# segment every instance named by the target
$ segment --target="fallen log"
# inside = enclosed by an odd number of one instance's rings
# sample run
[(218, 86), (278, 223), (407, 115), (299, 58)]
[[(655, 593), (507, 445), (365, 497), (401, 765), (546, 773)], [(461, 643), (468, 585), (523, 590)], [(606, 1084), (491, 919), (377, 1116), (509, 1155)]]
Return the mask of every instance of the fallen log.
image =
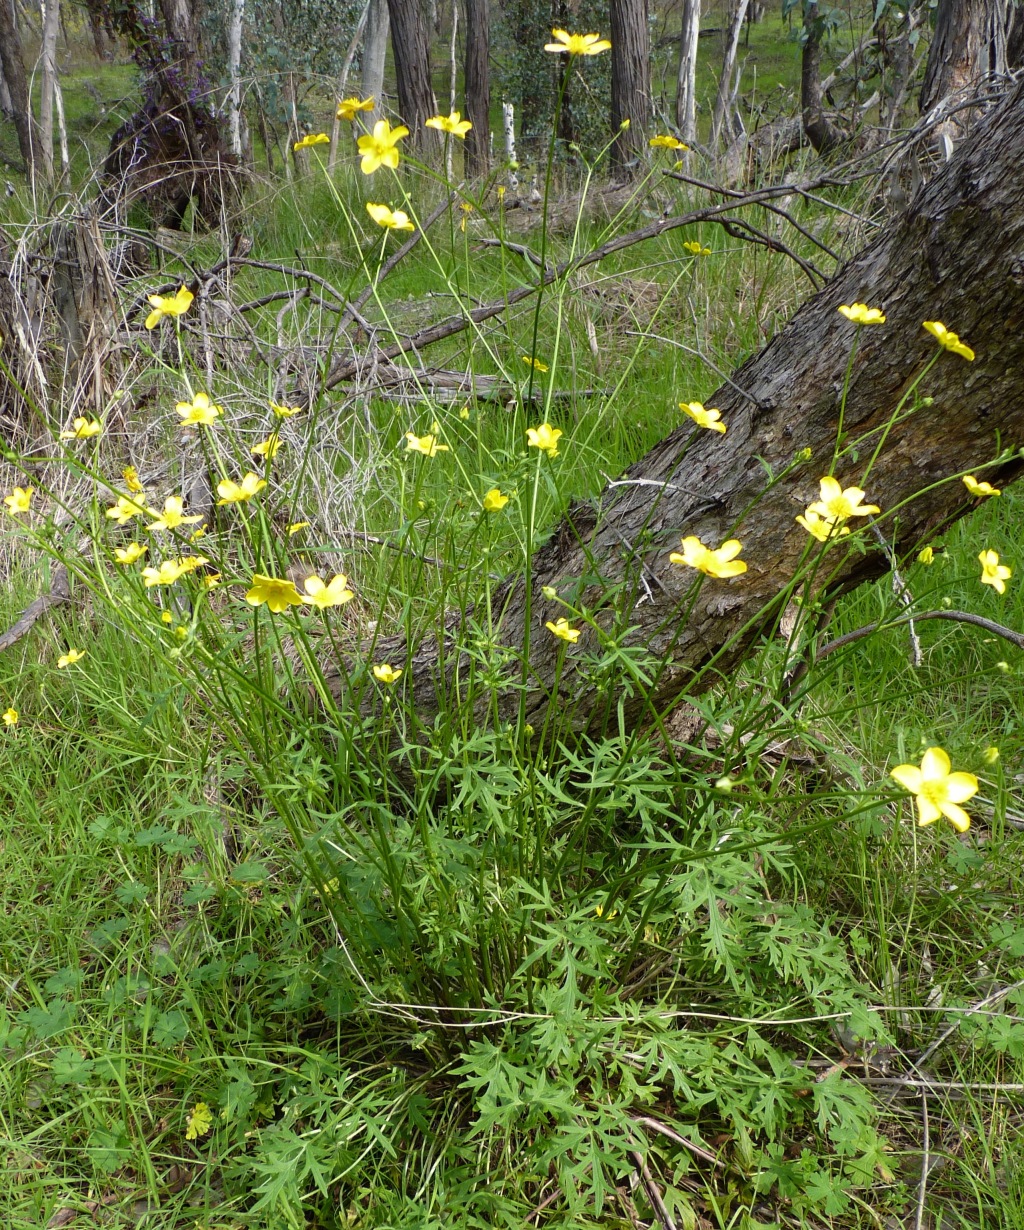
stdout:
[[(974, 506), (958, 475), (1002, 457), (983, 476), (998, 486), (1018, 477), (1024, 462), (1014, 448), (1024, 440), (1024, 90), (1022, 81), (890, 226), (837, 273), (763, 350), (740, 367), (707, 403), (720, 408), (727, 435), (680, 426), (606, 489), (596, 502), (575, 504), (534, 559), (530, 578), (510, 577), (495, 597), (500, 644), (528, 647), (526, 721), (542, 721), (557, 676), (559, 705), (572, 711), (577, 725), (598, 721), (609, 700), (592, 668), (599, 637), (584, 622), (578, 645), (567, 646), (543, 627), (567, 612), (543, 593), (550, 586), (626, 646), (645, 646), (665, 662), (651, 698), (658, 707), (703, 689), (753, 651), (781, 614), (809, 538), (793, 518), (818, 496), (819, 478), (831, 472), (845, 376), (856, 329), (836, 310), (841, 303), (865, 302), (886, 311), (885, 325), (862, 327), (850, 375), (841, 444), (866, 439), (860, 451), (841, 452), (834, 473), (843, 485), (866, 485), (869, 500), (883, 509), (876, 521), (895, 557), (905, 556)], [(459, 628), (451, 628), (443, 646), (427, 641), (409, 653), (405, 683), (421, 718), (429, 724), (440, 691), (452, 694)], [(686, 534), (715, 547), (731, 536), (741, 540), (748, 572), (730, 580), (707, 578), (694, 594), (695, 571), (668, 562)], [(978, 352), (973, 363), (946, 352), (927, 378), (927, 400), (886, 432), (897, 404), (936, 353), (935, 339), (921, 327), (924, 320), (942, 320)], [(827, 566), (829, 594), (840, 593), (889, 571), (892, 557), (865, 535), (865, 551), (832, 548)], [(519, 713), (519, 694), (511, 688), (499, 706), (506, 720)], [(644, 707), (642, 696), (625, 701), (626, 720), (636, 722)], [(552, 464), (571, 464), (571, 446)], [(378, 644), (396, 660), (403, 651)], [(866, 482), (865, 466), (878, 448)], [(803, 449), (810, 459), (793, 465)]]

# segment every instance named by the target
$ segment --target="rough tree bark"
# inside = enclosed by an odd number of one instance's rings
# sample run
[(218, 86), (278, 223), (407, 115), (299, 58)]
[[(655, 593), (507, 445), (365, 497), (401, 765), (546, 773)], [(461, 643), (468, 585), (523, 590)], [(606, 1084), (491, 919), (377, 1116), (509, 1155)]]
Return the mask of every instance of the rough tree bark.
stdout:
[(30, 178), (33, 172), (35, 153), (35, 128), (31, 113), (28, 89), (20, 40), (13, 0), (0, 0), (0, 60), (10, 99), (20, 152)]
[[(632, 177), (642, 172), (646, 151), (646, 132), (649, 126), (651, 93), (649, 16), (647, 0), (612, 0), (610, 7), (611, 73), (611, 116), (612, 130), (617, 133), (612, 149), (612, 169), (618, 177)], [(626, 129), (621, 126), (627, 119), (630, 123)]]
[(489, 25), (489, 0), (465, 0), (466, 24), (465, 56), (464, 65), (465, 117), (474, 125), (465, 137), (465, 171), (468, 176), (484, 176), (489, 168), (490, 122), (490, 88), (488, 59), (490, 42)]
[[(1024, 367), (1024, 82), (916, 195), (912, 207), (842, 268), (826, 288), (803, 305), (786, 327), (709, 399), (729, 425), (726, 436), (682, 425), (606, 489), (596, 502), (573, 505), (535, 559), (531, 582), (529, 719), (538, 730), (563, 650), (558, 703), (574, 707), (576, 721), (598, 720), (608, 699), (579, 655), (598, 648), (586, 625), (577, 647), (567, 647), (543, 629), (565, 610), (542, 594), (546, 585), (594, 614), (599, 625), (629, 628), (618, 636), (621, 644), (646, 646), (666, 662), (654, 695), (659, 706), (710, 685), (716, 673), (733, 669), (774, 626), (808, 539), (793, 519), (818, 493), (818, 479), (830, 470), (839, 422), (839, 405), (854, 329), (837, 311), (838, 305), (858, 301), (886, 309), (887, 324), (862, 330), (851, 374), (843, 440), (868, 439), (858, 456), (844, 455), (835, 472), (840, 482), (865, 486), (871, 501), (881, 506), (880, 529), (900, 557), (914, 551), (973, 506), (956, 474), (991, 461), (1000, 448), (1024, 444), (1024, 402), (1019, 393), (1019, 373)], [(714, 547), (732, 535), (740, 539), (750, 571), (729, 581), (706, 579), (694, 594), (695, 572), (668, 563), (683, 535), (695, 535)], [(921, 321), (940, 319), (976, 348), (974, 363), (943, 352), (923, 391), (935, 399), (885, 431), (901, 395), (937, 351)], [(452, 689), (455, 638), (447, 641), (441, 669), (437, 644), (422, 645), (408, 665), (409, 683), (417, 712), (429, 727), (439, 688)], [(846, 590), (889, 571), (889, 559), (867, 539), (867, 553), (832, 548), (828, 566), (830, 592)], [(521, 646), (528, 617), (524, 577), (509, 579), (496, 595), (497, 643)], [(1016, 451), (983, 475), (998, 486), (1018, 477), (1024, 462)], [(502, 718), (515, 716), (519, 697), (512, 689), (501, 703)], [(626, 720), (638, 719), (637, 703), (626, 700)], [(571, 465), (570, 449), (564, 449), (553, 465)], [(811, 459), (793, 467), (795, 455), (810, 448)], [(877, 445), (879, 454), (865, 480), (865, 465)], [(782, 477), (769, 486), (765, 470)]]
[(714, 150), (720, 141), (728, 110), (734, 96), (733, 74), (743, 23), (748, 9), (748, 0), (733, 0), (733, 6), (726, 37), (722, 68), (712, 116), (710, 144)]
[(1007, 68), (1007, 0), (940, 0), (920, 97), (920, 111), (925, 115), (944, 99), (970, 89), (987, 73), (1003, 75)]
[(395, 63), (399, 111), (402, 121), (410, 130), (409, 140), (421, 150), (433, 150), (437, 148), (433, 130), (424, 128), (426, 120), (437, 113), (437, 105), (432, 83), (428, 35), (419, 0), (388, 0), (392, 45)]
[(680, 139), (685, 143), (692, 144), (696, 138), (696, 67), (701, 15), (701, 0), (683, 0), (675, 111), (676, 123)]

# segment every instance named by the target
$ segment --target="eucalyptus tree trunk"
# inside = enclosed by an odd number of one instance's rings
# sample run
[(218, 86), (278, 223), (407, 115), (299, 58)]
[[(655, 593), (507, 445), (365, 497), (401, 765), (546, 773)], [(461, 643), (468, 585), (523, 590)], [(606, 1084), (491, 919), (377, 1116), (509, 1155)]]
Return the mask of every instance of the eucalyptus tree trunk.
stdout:
[(35, 126), (30, 107), (29, 95), (15, 10), (13, 0), (0, 0), (0, 58), (9, 96), (20, 152), (30, 179), (34, 172), (35, 157), (37, 152)]
[(808, 3), (804, 10), (804, 44), (801, 61), (801, 111), (804, 130), (813, 148), (819, 153), (826, 154), (839, 146), (844, 141), (844, 135), (830, 120), (824, 108), (820, 69), (821, 53), (821, 39), (823, 24), (817, 3)]
[[(831, 472), (836, 441), (867, 440), (857, 453), (843, 453), (834, 474), (842, 484), (864, 486), (870, 502), (880, 506), (879, 528), (898, 558), (915, 552), (975, 505), (957, 476), (978, 466), (997, 487), (1016, 479), (1023, 467), (1024, 402), (1018, 385), (1024, 359), (1024, 85), (1022, 81), (1005, 104), (994, 112), (916, 195), (911, 209), (900, 215), (794, 315), (789, 324), (706, 401), (721, 410), (726, 435), (681, 425), (607, 487), (598, 499), (574, 505), (535, 554), (530, 578), (512, 576), (495, 593), (491, 609), (501, 614), (492, 640), (511, 647), (529, 643), (527, 718), (538, 731), (557, 678), (559, 702), (579, 725), (599, 725), (616, 702), (587, 656), (601, 651), (592, 627), (578, 619), (580, 643), (569, 647), (543, 627), (566, 611), (544, 592), (548, 586), (616, 635), (620, 648), (644, 647), (665, 663), (652, 693), (659, 708), (710, 686), (721, 673), (731, 671), (775, 628), (809, 539), (793, 518), (818, 496), (818, 478)], [(435, 642), (421, 644), (408, 663), (408, 681), (419, 718), (429, 729), (439, 690), (457, 691), (459, 658), (455, 635), (446, 632), (443, 654)], [(669, 555), (688, 534), (715, 548), (730, 536), (740, 539), (748, 572), (730, 580), (715, 580), (669, 562)], [(890, 560), (867, 536), (865, 551), (832, 548), (826, 569), (829, 593), (839, 593), (888, 572)], [(940, 319), (977, 351), (973, 363), (944, 351), (921, 389), (932, 399), (891, 425), (896, 405), (938, 350), (921, 322)], [(856, 330), (836, 309), (856, 301), (885, 309), (887, 322), (860, 330), (842, 425), (839, 405)], [(518, 714), (519, 692), (512, 686), (498, 704), (502, 720)], [(643, 705), (632, 694), (621, 697), (624, 722), (640, 721)], [(377, 644), (378, 658), (395, 662), (403, 653), (395, 644)], [(572, 466), (571, 444), (559, 459), (542, 464)], [(1007, 560), (1018, 572), (1024, 575), (1024, 555)], [(986, 465), (1009, 444), (998, 466)]]
[(675, 115), (680, 139), (685, 143), (693, 143), (696, 139), (696, 66), (701, 16), (701, 0), (683, 0), (682, 11), (682, 28), (680, 38)]
[(40, 50), (41, 71), (39, 123), (39, 138), (41, 162), (47, 183), (51, 185), (55, 182), (54, 151), (54, 104), (57, 85), (56, 56), (56, 45), (60, 22), (60, 0), (42, 0), (42, 38)]
[(612, 167), (619, 177), (634, 177), (643, 171), (646, 151), (646, 132), (649, 126), (651, 93), (649, 16), (647, 0), (611, 0), (610, 9), (611, 71), (611, 125), (616, 135), (612, 149)]
[(490, 124), (490, 87), (488, 58), (490, 41), (488, 0), (465, 0), (466, 22), (464, 73), (465, 105), (466, 117), (474, 125), (465, 137), (465, 169), (467, 176), (484, 176), (489, 168)]
[(392, 45), (394, 56), (399, 109), (402, 121), (410, 130), (410, 142), (422, 151), (437, 149), (433, 130), (425, 128), (425, 121), (437, 113), (437, 103), (432, 84), (428, 34), (419, 0), (388, 0)]
[(364, 37), (362, 66), (361, 93), (363, 98), (373, 98), (375, 103), (374, 111), (366, 117), (369, 127), (384, 114), (383, 97), (385, 64), (390, 25), (388, 0), (370, 0)]
[(741, 32), (748, 5), (748, 0), (734, 0), (726, 36), (722, 68), (712, 118), (710, 144), (712, 149), (716, 148), (721, 138), (728, 111), (735, 96), (735, 90), (733, 84), (733, 75)]
[(1004, 75), (1007, 68), (1007, 0), (939, 0), (934, 31), (920, 96), (921, 113), (926, 114), (945, 99), (969, 90), (986, 74)]
[(241, 123), (241, 86), (240, 73), (242, 38), (244, 19), (245, 0), (228, 0), (228, 20), (226, 30), (227, 64), (228, 76), (230, 84), (228, 96), (228, 122), (229, 148), (236, 157), (240, 158), (242, 154)]

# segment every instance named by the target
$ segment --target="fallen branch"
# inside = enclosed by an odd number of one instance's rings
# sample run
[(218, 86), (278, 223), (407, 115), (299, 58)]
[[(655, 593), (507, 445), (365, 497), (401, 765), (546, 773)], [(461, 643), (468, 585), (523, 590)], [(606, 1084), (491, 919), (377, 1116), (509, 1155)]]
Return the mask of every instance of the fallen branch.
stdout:
[(26, 635), (47, 610), (70, 600), (71, 594), (68, 572), (64, 565), (58, 565), (54, 572), (50, 590), (33, 601), (9, 630), (0, 637), (0, 652), (9, 648)]

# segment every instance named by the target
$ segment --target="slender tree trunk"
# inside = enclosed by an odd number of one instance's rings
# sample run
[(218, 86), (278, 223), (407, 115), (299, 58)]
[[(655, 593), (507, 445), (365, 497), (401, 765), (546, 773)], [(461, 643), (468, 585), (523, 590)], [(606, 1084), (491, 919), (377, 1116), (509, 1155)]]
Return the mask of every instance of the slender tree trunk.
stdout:
[(936, 22), (920, 96), (920, 109), (925, 115), (946, 98), (972, 89), (986, 73), (1004, 75), (1007, 67), (1007, 0), (940, 0), (936, 16)]
[[(646, 134), (650, 121), (651, 79), (650, 72), (651, 56), (647, 0), (611, 0), (610, 8), (611, 72), (611, 129), (617, 133), (612, 149), (612, 166), (618, 176), (636, 177), (642, 171), (647, 150)], [(628, 128), (622, 125), (628, 120)]]
[[(366, 0), (355, 30), (351, 39), (344, 59), (335, 90), (335, 101), (338, 102), (346, 96), (348, 78), (354, 58), (364, 34), (372, 0)], [(333, 172), (337, 161), (341, 122), (336, 111), (332, 124), (331, 137), (328, 159), (328, 171)]]
[(701, 0), (683, 0), (682, 15), (682, 28), (680, 37), (675, 116), (680, 139), (686, 143), (693, 143), (697, 137), (696, 114), (696, 67), (701, 15)]
[(804, 22), (805, 40), (802, 54), (801, 75), (801, 96), (802, 118), (805, 132), (813, 148), (819, 153), (826, 154), (843, 143), (843, 134), (829, 119), (824, 108), (820, 69), (822, 21), (820, 17), (817, 3), (811, 3), (804, 9)]
[(721, 139), (729, 108), (735, 95), (732, 79), (742, 28), (748, 5), (748, 0), (733, 0), (733, 6), (726, 36), (722, 68), (712, 118), (710, 143), (711, 149), (716, 149)]
[(26, 77), (13, 0), (0, 0), (0, 59), (10, 99), (20, 152), (30, 179), (33, 174), (36, 149), (36, 133), (31, 111)]
[(233, 154), (240, 158), (242, 154), (241, 125), (241, 85), (240, 74), (242, 39), (244, 20), (245, 0), (228, 0), (228, 20), (226, 32), (227, 58), (227, 67), (230, 84), (228, 96), (228, 113), (229, 147)]
[[(975, 506), (957, 476), (976, 467), (1000, 487), (1024, 470), (1021, 452), (1008, 448), (997, 466), (987, 466), (1007, 446), (1024, 441), (1024, 400), (1018, 393), (1024, 353), (1024, 81), (918, 193), (915, 202), (798, 311), (788, 325), (705, 401), (720, 409), (727, 435), (682, 425), (605, 489), (598, 501), (574, 505), (534, 558), (529, 615), (530, 662), (527, 719), (539, 731), (556, 677), (559, 701), (577, 724), (599, 725), (620, 700), (591, 669), (599, 640), (582, 618), (580, 644), (569, 647), (545, 631), (544, 623), (566, 615), (564, 607), (544, 595), (548, 585), (625, 647), (643, 647), (665, 663), (652, 693), (660, 709), (684, 693), (695, 694), (738, 665), (773, 630), (798, 574), (806, 576), (808, 536), (793, 518), (818, 496), (819, 477), (832, 472), (843, 386), (856, 330), (836, 309), (858, 300), (886, 310), (887, 323), (861, 330), (844, 412), (836, 479), (866, 488), (869, 501), (881, 506), (880, 530), (899, 558), (907, 558)], [(436, 644), (424, 644), (408, 664), (412, 701), (424, 726), (429, 728), (439, 685), (455, 696), (458, 655), (453, 640), (446, 646), (442, 681)], [(668, 561), (687, 534), (715, 547), (731, 536), (740, 540), (748, 573), (728, 581), (715, 580)], [(837, 594), (889, 571), (889, 559), (867, 534), (863, 550), (833, 547), (818, 582)], [(943, 351), (920, 389), (931, 399), (891, 424), (898, 403), (938, 350), (920, 322), (939, 318), (977, 351), (974, 363)], [(526, 578), (517, 575), (497, 589), (490, 609), (504, 614), (492, 635), (496, 644), (522, 645), (527, 628)], [(503, 721), (516, 718), (520, 694), (512, 686), (498, 704)], [(645, 716), (638, 700), (622, 696), (624, 722), (631, 725)], [(394, 662), (402, 650), (378, 643), (378, 655)], [(572, 465), (569, 447), (552, 465)], [(1013, 555), (1014, 584), (1024, 559)]]
[(384, 114), (383, 96), (385, 64), (390, 25), (388, 0), (370, 0), (364, 37), (361, 88), (363, 98), (373, 97), (375, 104), (374, 111), (367, 116), (369, 127)]
[(388, 0), (392, 46), (394, 55), (399, 109), (402, 121), (410, 130), (410, 142), (421, 150), (436, 150), (437, 146), (433, 131), (424, 127), (426, 120), (437, 113), (437, 105), (432, 83), (428, 35), (419, 0)]
[(490, 41), (488, 0), (465, 0), (466, 28), (464, 78), (466, 117), (474, 126), (467, 134), (465, 144), (465, 169), (468, 177), (487, 175), (489, 167), (490, 139), (490, 89), (488, 57)]
[(60, 22), (60, 0), (42, 0), (42, 39), (40, 51), (41, 70), (39, 122), (39, 139), (41, 161), (46, 181), (51, 186), (54, 182), (54, 97), (56, 85), (56, 45)]

